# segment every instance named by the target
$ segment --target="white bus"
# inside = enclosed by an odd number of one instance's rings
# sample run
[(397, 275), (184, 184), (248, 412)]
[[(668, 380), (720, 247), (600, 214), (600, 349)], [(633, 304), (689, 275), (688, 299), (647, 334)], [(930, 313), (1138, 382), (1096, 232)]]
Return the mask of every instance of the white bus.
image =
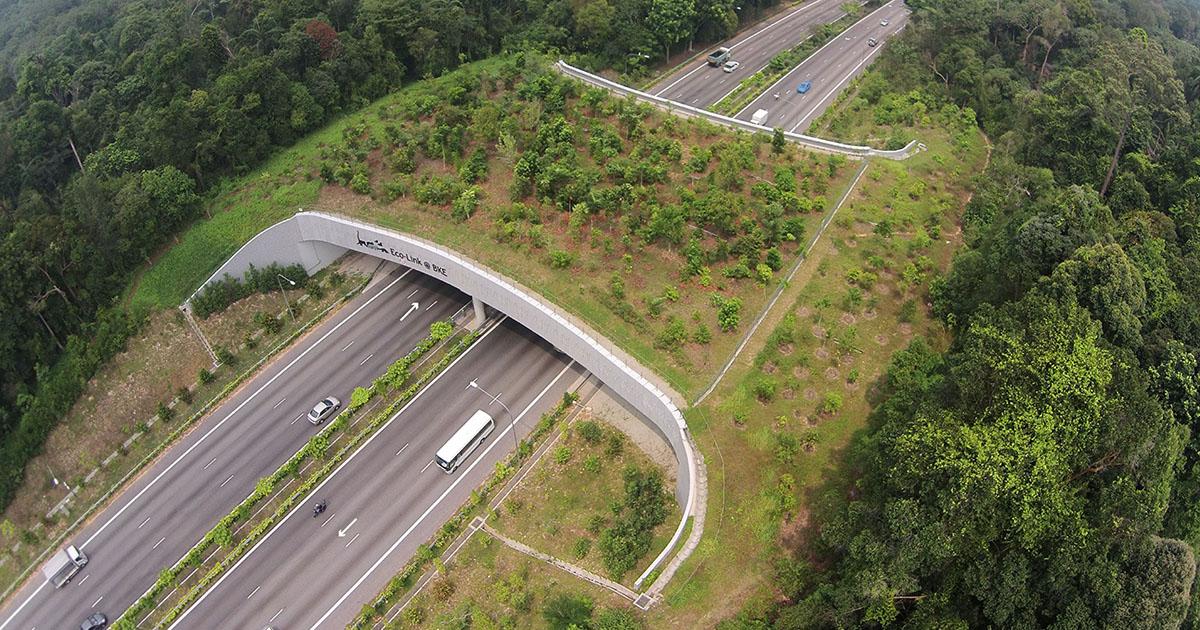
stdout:
[(436, 463), (447, 473), (453, 473), (466, 457), (472, 453), (479, 445), (494, 429), (495, 425), (492, 416), (481, 410), (477, 410), (467, 421), (437, 452), (435, 459)]

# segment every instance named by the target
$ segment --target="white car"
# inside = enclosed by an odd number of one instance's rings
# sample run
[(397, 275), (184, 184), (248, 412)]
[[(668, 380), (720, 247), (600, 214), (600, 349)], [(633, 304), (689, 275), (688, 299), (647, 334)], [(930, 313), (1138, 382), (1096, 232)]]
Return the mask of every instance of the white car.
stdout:
[(723, 71), (727, 73), (732, 73), (740, 67), (740, 62), (732, 60), (726, 62), (723, 66)]
[(880, 25), (885, 27), (889, 25), (890, 21), (886, 19), (882, 19), (884, 20), (881, 20)]
[(341, 402), (336, 398), (332, 397), (328, 397), (315, 405), (308, 415), (308, 421), (314, 425), (319, 425), (335, 413), (341, 406)]

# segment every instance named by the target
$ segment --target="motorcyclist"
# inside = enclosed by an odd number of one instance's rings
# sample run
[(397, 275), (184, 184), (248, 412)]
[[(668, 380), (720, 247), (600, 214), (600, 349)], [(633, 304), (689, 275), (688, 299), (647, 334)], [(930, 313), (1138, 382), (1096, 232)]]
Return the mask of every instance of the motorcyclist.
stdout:
[(313, 509), (313, 514), (314, 518), (326, 510), (327, 504), (325, 500), (322, 500), (316, 504)]

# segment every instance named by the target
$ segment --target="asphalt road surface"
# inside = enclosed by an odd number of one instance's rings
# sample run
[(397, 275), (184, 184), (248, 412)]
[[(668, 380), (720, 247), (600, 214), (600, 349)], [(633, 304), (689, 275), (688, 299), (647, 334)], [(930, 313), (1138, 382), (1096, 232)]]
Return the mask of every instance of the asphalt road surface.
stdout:
[[(172, 628), (342, 628), (401, 570), (420, 544), (428, 540), (515, 447), (510, 413), (487, 394), (496, 396), (517, 417), (517, 433), (523, 436), (530, 432), (542, 414), (554, 406), (571, 385), (586, 375), (579, 365), (509, 319), (483, 337), (382, 428), (313, 492), (311, 500), (295, 509), (215, 584)], [(433, 464), (434, 453), (479, 408), (491, 413), (497, 427), (452, 475)], [(327, 500), (327, 511), (315, 518), (311, 507), (319, 499)], [(469, 387), (474, 379), (488, 394)]]
[[(772, 57), (779, 53), (792, 48), (809, 37), (816, 28), (839, 19), (845, 14), (840, 7), (847, 0), (810, 0), (797, 8), (726, 43), (711, 46), (702, 58), (696, 60), (656, 83), (650, 91), (652, 94), (697, 107), (706, 108), (718, 102), (737, 87), (738, 83), (765, 67)], [(741, 66), (733, 73), (726, 73), (720, 68), (707, 65), (707, 54), (722, 46), (730, 47), (732, 51), (731, 59), (740, 62)]]
[[(126, 609), (152, 585), (160, 571), (177, 561), (220, 519), (252, 492), (257, 480), (273, 472), (319, 429), (308, 422), (305, 414), (320, 398), (331, 395), (348, 402), (353, 387), (366, 384), (428, 335), (430, 323), (448, 318), (470, 301), (464, 294), (423, 274), (387, 266), (366, 289), (328, 321), (311, 331), (201, 422), (90, 521), (72, 542), (89, 556), (89, 563), (69, 584), (58, 590), (47, 584), (39, 569), (9, 601), (0, 622), (0, 629), (75, 629), (92, 612), (103, 612), (113, 619)], [(415, 301), (420, 307), (408, 313)]]
[[(835, 96), (851, 79), (859, 74), (883, 49), (885, 40), (900, 31), (907, 22), (909, 13), (902, 0), (892, 0), (860, 20), (809, 57), (734, 117), (750, 122), (753, 113), (760, 109), (766, 109), (769, 113), (763, 125), (803, 134), (810, 124), (820, 116), (833, 101)], [(810, 90), (804, 94), (797, 93), (797, 86), (806, 79), (812, 82)], [(867, 44), (872, 36), (880, 43), (873, 48)], [(880, 23), (885, 20), (889, 21), (886, 27)]]

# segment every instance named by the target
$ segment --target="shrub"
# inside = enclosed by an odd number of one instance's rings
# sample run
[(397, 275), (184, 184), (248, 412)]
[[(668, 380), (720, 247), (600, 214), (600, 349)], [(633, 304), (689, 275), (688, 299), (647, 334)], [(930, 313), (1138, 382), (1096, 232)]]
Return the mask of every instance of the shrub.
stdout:
[(824, 394), (823, 400), (820, 409), (822, 413), (831, 414), (838, 412), (843, 407), (843, 398), (840, 393), (833, 391), (829, 391)]
[(742, 301), (738, 298), (725, 298), (719, 295), (714, 295), (714, 301), (716, 304), (718, 311), (717, 315), (718, 325), (723, 332), (729, 332), (737, 328), (740, 322), (740, 314), (742, 306)]
[(356, 387), (351, 394), (349, 409), (354, 410), (359, 408), (367, 402), (368, 402), (371, 396), (370, 390), (362, 387)]
[(594, 606), (590, 598), (583, 596), (575, 596), (563, 593), (550, 598), (546, 603), (542, 612), (543, 617), (552, 630), (569, 630), (589, 627)]
[(446, 601), (454, 594), (456, 585), (453, 581), (446, 577), (442, 576), (437, 578), (430, 583), (430, 592), (432, 597), (438, 601)]
[(163, 402), (159, 402), (157, 406), (155, 414), (160, 422), (169, 422), (174, 417), (175, 413), (173, 409)]
[(206, 384), (210, 382), (214, 379), (215, 375), (211, 371), (206, 368), (201, 368), (198, 374), (198, 379), (202, 384)]
[(187, 386), (182, 386), (176, 390), (176, 396), (183, 404), (190, 404), (193, 402), (194, 398), (192, 391)]
[(692, 338), (695, 343), (703, 345), (710, 343), (712, 336), (711, 330), (704, 324), (700, 322), (694, 332)]
[(253, 317), (254, 323), (262, 329), (267, 334), (272, 335), (277, 333), (281, 330), (283, 325), (281, 320), (277, 317), (271, 314), (261, 311), (257, 311)]
[(649, 552), (652, 539), (652, 530), (664, 521), (667, 515), (666, 503), (668, 499), (663, 487), (662, 476), (656, 471), (644, 472), (631, 465), (625, 470), (624, 477), (625, 494), (623, 503), (614, 510), (616, 518), (612, 526), (601, 532), (598, 544), (605, 568), (614, 579), (618, 579), (634, 567), (639, 559)]
[(609, 289), (610, 287), (610, 293), (614, 298), (621, 299), (625, 298), (625, 288), (623, 280), (618, 272), (613, 272), (610, 278)]
[(766, 285), (772, 280), (774, 272), (771, 267), (763, 263), (756, 264), (755, 271), (756, 279), (759, 284)]
[(602, 515), (597, 514), (589, 518), (586, 526), (586, 530), (594, 535), (598, 535), (604, 528), (607, 524), (607, 519)]
[(560, 446), (555, 449), (554, 455), (554, 459), (557, 464), (563, 465), (569, 462), (572, 456), (572, 450), (566, 446)]
[(655, 340), (655, 347), (663, 350), (672, 351), (680, 348), (687, 339), (687, 332), (683, 321), (677, 317), (671, 316), (666, 327), (657, 336)]
[(591, 539), (582, 536), (581, 538), (577, 539), (572, 548), (573, 554), (577, 560), (583, 559), (589, 553), (591, 546)]
[(605, 456), (610, 459), (613, 459), (620, 455), (623, 451), (624, 443), (624, 438), (619, 432), (611, 432), (608, 436), (605, 451)]
[(352, 191), (359, 194), (366, 195), (371, 193), (371, 188), (369, 180), (366, 173), (360, 171), (353, 174), (349, 182), (349, 186)]
[(584, 420), (579, 422), (575, 425), (575, 429), (578, 435), (589, 444), (598, 444), (603, 438), (603, 430), (599, 423), (593, 420)]
[(570, 267), (573, 263), (573, 256), (571, 253), (561, 250), (555, 250), (549, 253), (550, 267), (557, 269), (565, 269)]
[(798, 440), (794, 435), (784, 432), (778, 432), (774, 434), (775, 442), (774, 456), (781, 464), (790, 465), (799, 451), (800, 445)]
[(901, 305), (898, 315), (899, 322), (911, 323), (915, 320), (917, 313), (917, 307), (916, 300), (910, 298)]
[(454, 329), (453, 325), (446, 321), (438, 321), (430, 325), (430, 337), (434, 343), (440, 342), (446, 339), (453, 333)]
[(219, 363), (223, 365), (235, 365), (237, 361), (236, 356), (224, 347), (218, 345), (213, 348), (214, 353), (217, 358)]
[(771, 402), (775, 398), (777, 385), (773, 379), (762, 379), (753, 386), (753, 392), (757, 399), (765, 403)]
[(584, 470), (590, 473), (595, 474), (599, 473), (602, 467), (599, 459), (596, 455), (591, 455), (585, 459), (583, 466)]
[(644, 627), (642, 623), (639, 619), (633, 612), (623, 608), (607, 608), (600, 611), (597, 615), (594, 623), (591, 627), (595, 630), (640, 630)]
[(223, 311), (231, 304), (255, 292), (265, 293), (279, 290), (283, 286), (279, 276), (285, 277), (302, 287), (308, 279), (308, 275), (303, 265), (299, 264), (284, 266), (274, 263), (265, 267), (259, 268), (251, 265), (240, 280), (227, 274), (222, 279), (214, 281), (208, 285), (192, 300), (191, 305), (194, 313), (201, 318), (205, 318), (212, 314)]
[(310, 282), (306, 284), (305, 291), (311, 298), (319, 300), (325, 296), (325, 289), (317, 282)]
[(469, 219), (475, 212), (479, 206), (480, 196), (480, 189), (475, 186), (471, 186), (460, 193), (454, 200), (452, 204), (452, 219), (457, 222), (463, 222)]

